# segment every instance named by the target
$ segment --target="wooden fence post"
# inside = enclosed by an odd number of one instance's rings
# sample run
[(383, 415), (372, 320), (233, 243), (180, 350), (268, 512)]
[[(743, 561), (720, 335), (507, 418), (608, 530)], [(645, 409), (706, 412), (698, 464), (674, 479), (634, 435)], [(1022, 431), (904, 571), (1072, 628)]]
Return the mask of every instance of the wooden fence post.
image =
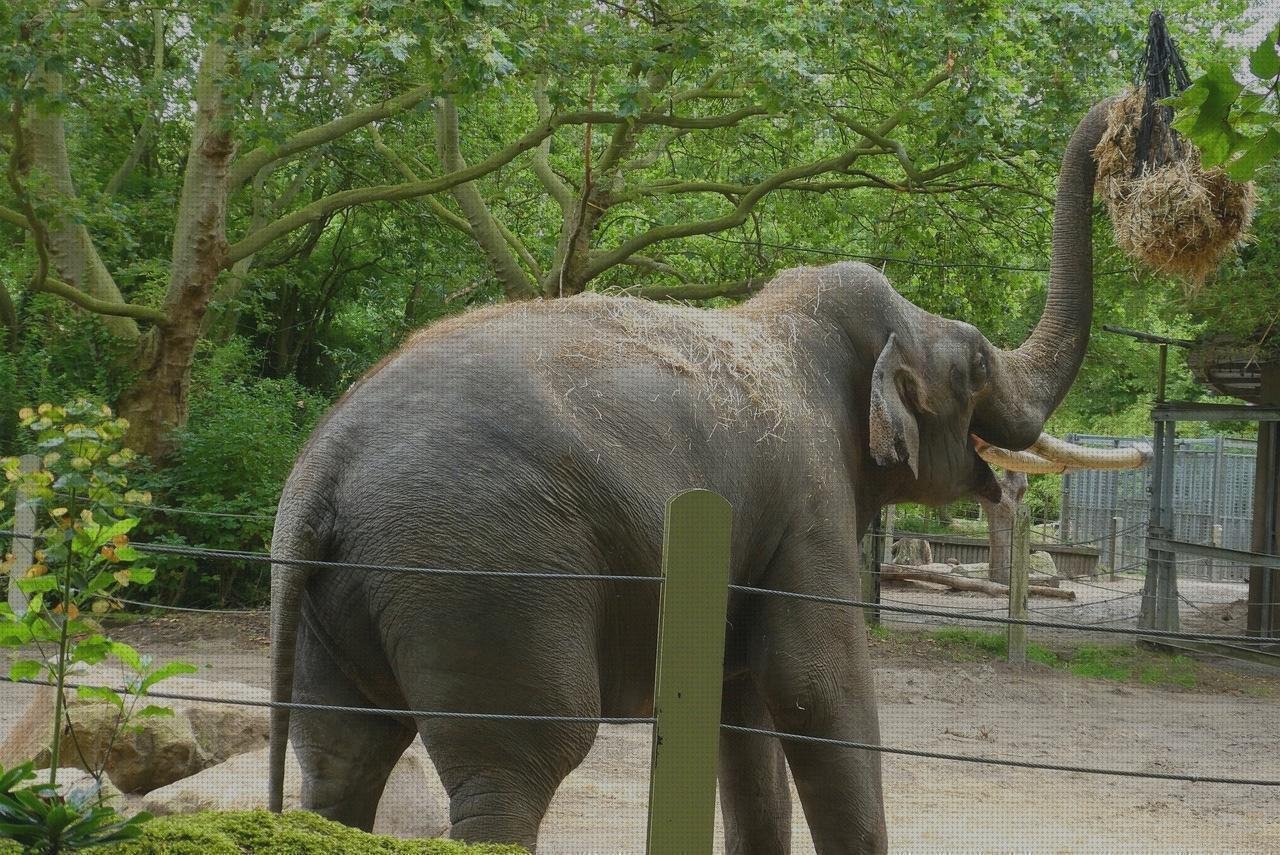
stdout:
[(1122, 518), (1118, 516), (1113, 516), (1110, 522), (1110, 526), (1108, 538), (1109, 556), (1108, 562), (1109, 570), (1109, 581), (1117, 581), (1117, 567), (1118, 551), (1120, 542), (1118, 533), (1122, 523)]
[[(22, 506), (25, 498), (24, 491), (19, 490), (16, 498), (15, 519), (15, 530), (16, 537), (11, 540), (12, 548), (16, 561), (10, 571), (7, 601), (14, 614), (20, 617), (26, 614), (27, 607), (27, 598), (19, 587), (19, 580), (23, 579), (34, 562), (35, 541), (32, 539), (35, 533), (35, 512), (32, 506)], [(25, 474), (36, 472), (41, 464), (37, 455), (28, 454), (20, 457), (20, 471)]]
[(720, 727), (732, 509), (723, 496), (704, 490), (692, 490), (673, 497), (667, 505), (663, 557), (664, 582), (661, 597), (655, 684), (647, 843), (648, 855), (678, 855), (689, 852), (711, 852), (713, 848), (717, 765)]
[[(1023, 619), (1027, 618), (1028, 580), (1030, 557), (1030, 515), (1025, 505), (1019, 504), (1015, 510), (1012, 538), (1012, 562), (1009, 581), (1009, 618)], [(1009, 624), (1007, 630), (1007, 658), (1010, 663), (1021, 664), (1026, 662), (1026, 625)]]

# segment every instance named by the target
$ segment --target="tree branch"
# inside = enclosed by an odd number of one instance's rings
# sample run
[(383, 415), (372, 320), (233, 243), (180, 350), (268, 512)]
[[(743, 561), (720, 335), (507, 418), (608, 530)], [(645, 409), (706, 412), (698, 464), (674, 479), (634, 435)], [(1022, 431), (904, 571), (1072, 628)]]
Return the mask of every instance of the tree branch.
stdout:
[(277, 145), (261, 146), (236, 160), (232, 165), (228, 178), (230, 191), (235, 191), (246, 183), (256, 172), (269, 163), (290, 157), (299, 152), (329, 142), (370, 123), (384, 119), (410, 108), (432, 95), (436, 90), (435, 86), (423, 85), (414, 88), (398, 96), (295, 134)]
[(159, 327), (168, 326), (169, 322), (164, 312), (152, 307), (134, 304), (101, 300), (75, 288), (68, 284), (48, 275), (41, 286), (33, 288), (33, 290), (58, 296), (80, 307), (100, 315), (129, 318), (149, 322)]
[(744, 280), (718, 283), (686, 283), (675, 285), (655, 285), (635, 286), (620, 290), (619, 293), (654, 300), (703, 300), (718, 297), (738, 297), (752, 294), (764, 287), (773, 277), (757, 277)]
[[(624, 242), (614, 249), (594, 256), (583, 277), (588, 281), (611, 267), (623, 262), (631, 255), (657, 242), (717, 232), (743, 225), (755, 205), (766, 195), (783, 186), (799, 182), (816, 175), (847, 170), (856, 159), (882, 148), (881, 144), (871, 137), (865, 136), (861, 142), (838, 155), (783, 170), (749, 187), (738, 200), (733, 211), (720, 217), (689, 223), (670, 224), (653, 228)], [(910, 103), (923, 96), (949, 78), (951, 69), (946, 69), (928, 80), (911, 98), (873, 131), (875, 137), (882, 139), (907, 118)]]
[(667, 263), (650, 257), (638, 254), (634, 254), (624, 262), (624, 264), (674, 277), (682, 284), (687, 283), (687, 277), (679, 270)]
[(359, 188), (331, 194), (283, 217), (246, 236), (228, 249), (228, 263), (233, 262), (255, 252), (288, 232), (342, 209), (372, 202), (391, 202), (431, 195), (494, 172), (537, 145), (559, 127), (572, 124), (623, 122), (623, 118), (612, 114), (591, 112), (574, 112), (555, 115), (512, 143), (478, 163), (433, 179)]
[[(401, 174), (408, 181), (420, 181), (420, 177), (406, 161), (386, 145), (376, 124), (371, 123), (368, 127), (375, 150), (384, 156)], [(471, 235), (471, 227), (465, 218), (453, 213), (433, 196), (427, 196), (424, 200), (433, 214), (447, 225), (467, 235)]]
[(164, 35), (165, 31), (164, 10), (156, 8), (153, 12), (154, 36), (153, 53), (152, 92), (148, 98), (147, 113), (127, 157), (104, 187), (104, 195), (109, 196), (115, 195), (134, 170), (147, 148), (158, 121), (156, 114), (158, 93), (163, 74), (164, 58)]
[[(467, 181), (451, 187), (454, 197), (467, 219), (472, 237), (485, 253), (510, 300), (534, 297), (534, 283), (518, 263), (498, 223), (474, 183)], [(466, 169), (466, 163), (461, 153), (457, 109), (451, 97), (437, 98), (435, 106), (437, 150), (442, 169), (455, 172)]]
[[(551, 138), (547, 137), (534, 151), (532, 157), (533, 171), (548, 193), (557, 203), (564, 213), (574, 208), (573, 192), (563, 180), (552, 170), (549, 161)], [(546, 122), (551, 115), (550, 103), (546, 91), (546, 75), (541, 75), (534, 81), (533, 94), (539, 121)]]

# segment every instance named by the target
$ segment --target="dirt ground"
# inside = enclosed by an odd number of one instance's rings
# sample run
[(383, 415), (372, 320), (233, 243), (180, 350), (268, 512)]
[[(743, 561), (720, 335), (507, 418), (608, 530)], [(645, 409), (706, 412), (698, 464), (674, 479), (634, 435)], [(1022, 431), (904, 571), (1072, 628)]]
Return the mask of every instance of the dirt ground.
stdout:
[[(1125, 639), (1068, 636), (1032, 628), (1029, 639), (1061, 657), (1062, 664), (1013, 667), (989, 653), (931, 635), (910, 616), (886, 616), (887, 629), (872, 636), (883, 744), (942, 752), (1152, 771), (1280, 779), (1280, 671), (1218, 659), (1173, 663), (1168, 653), (1137, 654), (1133, 675), (1117, 679), (1081, 676), (1064, 664), (1082, 644), (1118, 644)], [(896, 852), (1280, 852), (1280, 788), (1172, 782), (1017, 769), (884, 755), (885, 798), (892, 850)], [(563, 784), (543, 825), (540, 851), (547, 853), (631, 853), (644, 851), (649, 754), (649, 728), (605, 726), (588, 758)], [(144, 620), (117, 633), (160, 659), (183, 659), (201, 666), (204, 678), (241, 681), (265, 688), (268, 677), (266, 617), (261, 613), (237, 617), (176, 616)], [(1138, 606), (1136, 579), (1063, 584), (1077, 591), (1077, 602), (1034, 598), (1032, 605), (1044, 619), (1131, 625)], [(1181, 592), (1199, 607), (1184, 609), (1184, 629), (1236, 633), (1242, 628), (1242, 585), (1186, 581)], [(1000, 615), (1003, 601), (906, 585), (886, 588), (883, 601)], [(0, 685), (0, 740), (27, 691)], [(813, 852), (798, 800), (793, 797), (794, 852)]]

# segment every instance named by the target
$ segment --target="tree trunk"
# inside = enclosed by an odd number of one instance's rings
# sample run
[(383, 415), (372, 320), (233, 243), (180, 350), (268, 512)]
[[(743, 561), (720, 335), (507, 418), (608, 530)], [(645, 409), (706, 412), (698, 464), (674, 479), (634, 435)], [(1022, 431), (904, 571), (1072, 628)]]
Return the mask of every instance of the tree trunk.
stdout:
[(1020, 472), (1003, 471), (997, 480), (1001, 489), (1001, 500), (996, 504), (981, 496), (977, 497), (988, 518), (989, 559), (989, 580), (1005, 585), (1009, 582), (1012, 561), (1013, 529), (1016, 511), (1027, 487), (1027, 476)]
[(221, 85), (226, 59), (226, 47), (213, 40), (204, 47), (196, 87), (196, 113), (175, 230), (172, 252), (172, 270), (164, 308), (169, 324), (152, 332), (138, 354), (142, 374), (120, 399), (120, 413), (130, 421), (129, 446), (156, 459), (163, 458), (171, 449), (170, 433), (185, 423), (192, 361), (203, 318), (219, 274), (226, 264), (225, 216), (228, 191), (227, 173), (233, 150)]
[(0, 346), (9, 351), (17, 353), (19, 338), (19, 325), (16, 307), (5, 285), (0, 282), (0, 327), (4, 328), (0, 332), (3, 337)]
[[(118, 303), (126, 302), (111, 274), (101, 259), (85, 226), (70, 216), (55, 217), (48, 225), (48, 236), (50, 260), (59, 277), (72, 286), (102, 300)], [(33, 110), (30, 127), (34, 163), (48, 178), (48, 186), (57, 199), (73, 201), (77, 194), (72, 180), (61, 112), (43, 109), (38, 106)], [(139, 342), (140, 332), (136, 322), (128, 317), (100, 316), (99, 321), (113, 336), (129, 342)], [(61, 74), (43, 72), (43, 83), (54, 93), (62, 90)]]

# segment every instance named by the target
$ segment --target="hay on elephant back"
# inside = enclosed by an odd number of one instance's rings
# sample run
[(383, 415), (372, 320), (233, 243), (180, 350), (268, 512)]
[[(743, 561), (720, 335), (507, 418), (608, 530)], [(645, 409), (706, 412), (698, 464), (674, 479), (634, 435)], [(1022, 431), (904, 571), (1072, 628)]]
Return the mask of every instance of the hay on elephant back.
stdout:
[(570, 341), (560, 356), (575, 385), (569, 393), (589, 382), (581, 377), (583, 369), (632, 364), (652, 365), (687, 379), (708, 401), (718, 429), (759, 430), (758, 440), (784, 438), (790, 425), (804, 422), (808, 415), (805, 389), (797, 361), (797, 329), (789, 316), (771, 318), (769, 323), (748, 313), (660, 304), (631, 297), (587, 293), (556, 302), (555, 310), (583, 312), (595, 321), (595, 335)]
[(1174, 148), (1172, 131), (1161, 120), (1159, 110), (1153, 118), (1151, 153), (1140, 175), (1133, 176), (1145, 93), (1132, 90), (1113, 104), (1108, 117), (1108, 127), (1094, 153), (1097, 163), (1096, 188), (1107, 204), (1117, 244), (1133, 257), (1157, 271), (1182, 278), (1191, 292), (1197, 290), (1231, 250), (1248, 239), (1247, 232), (1257, 197), (1252, 183), (1233, 182), (1221, 169), (1202, 169), (1199, 150), (1188, 140), (1180, 137), (1181, 153)]

